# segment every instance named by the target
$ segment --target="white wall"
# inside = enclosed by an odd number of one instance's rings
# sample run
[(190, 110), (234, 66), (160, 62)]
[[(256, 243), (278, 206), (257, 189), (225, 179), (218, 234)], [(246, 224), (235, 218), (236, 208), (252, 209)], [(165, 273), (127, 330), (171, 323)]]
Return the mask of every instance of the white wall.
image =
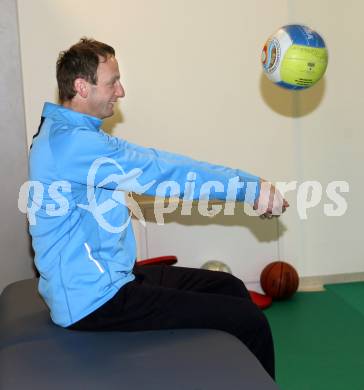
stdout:
[[(346, 195), (348, 203), (348, 211), (343, 217), (337, 218), (323, 215), (322, 205), (311, 212), (307, 221), (300, 221), (299, 227), (302, 245), (302, 265), (307, 275), (319, 275), (349, 272), (360, 272), (364, 270), (364, 250), (362, 244), (362, 196), (363, 186), (362, 175), (363, 155), (360, 150), (364, 140), (361, 118), (364, 100), (359, 87), (360, 83), (361, 65), (364, 58), (363, 52), (357, 49), (364, 32), (364, 27), (361, 16), (364, 9), (363, 3), (355, 0), (349, 0), (344, 3), (337, 1), (296, 1), (290, 1), (290, 11), (294, 17), (294, 21), (300, 21), (320, 30), (325, 38), (329, 49), (329, 65), (322, 88), (322, 96), (319, 107), (312, 110), (309, 106), (313, 91), (297, 95), (295, 99), (296, 110), (298, 117), (293, 120), (292, 133), (295, 147), (299, 152), (295, 160), (298, 180), (319, 180), (324, 188), (332, 180), (346, 180), (350, 186), (350, 193)], [(288, 242), (293, 232), (291, 228), (285, 239), (287, 256), (293, 255), (298, 250)]]
[[(278, 242), (276, 222), (249, 221), (245, 218), (230, 220), (219, 217), (207, 223), (199, 218), (186, 221), (181, 219), (161, 227), (148, 224), (149, 256), (171, 253), (178, 254), (181, 264), (199, 266), (205, 258), (220, 258), (230, 263), (235, 273), (247, 280), (257, 280), (263, 265), (280, 256), (294, 264), (302, 276), (363, 271), (359, 194), (363, 188), (359, 175), (360, 159), (358, 151), (364, 137), (360, 131), (360, 106), (363, 101), (358, 84), (360, 77), (359, 67), (364, 58), (358, 41), (364, 32), (364, 27), (358, 18), (364, 7), (359, 1), (338, 2), (325, 0), (320, 2), (285, 0), (266, 1), (218, 0), (133, 0), (78, 1), (64, 0), (18, 0), (28, 142), (37, 129), (43, 100), (54, 100), (56, 95), (55, 64), (59, 51), (67, 48), (82, 36), (90, 36), (110, 44), (116, 48), (126, 93), (115, 118), (105, 124), (117, 135), (137, 143), (186, 154), (199, 159), (241, 168), (274, 181), (319, 180), (325, 187), (330, 180), (347, 180), (352, 190), (347, 196), (349, 210), (343, 218), (324, 217), (322, 205), (311, 211), (307, 221), (300, 220), (295, 209), (296, 193), (288, 194), (292, 208), (279, 222), (280, 238)], [(319, 84), (305, 92), (289, 92), (274, 86), (261, 75), (260, 52), (265, 39), (279, 27), (293, 22), (306, 23), (321, 32), (329, 45), (330, 61), (326, 76)], [(337, 24), (336, 15), (344, 15)]]
[(34, 273), (32, 267), (32, 259), (30, 247), (30, 242), (27, 231), (26, 217), (20, 213), (17, 207), (19, 189), (21, 185), (27, 178), (27, 166), (26, 159), (27, 155), (26, 142), (25, 121), (20, 64), (20, 56), (16, 4), (15, 0), (0, 0), (0, 47), (2, 54), (0, 58), (0, 115), (1, 119), (0, 148), (1, 161), (0, 168), (0, 180), (1, 184), (0, 201), (0, 246), (1, 250), (0, 265), (0, 293), (5, 286), (14, 281), (31, 277)]

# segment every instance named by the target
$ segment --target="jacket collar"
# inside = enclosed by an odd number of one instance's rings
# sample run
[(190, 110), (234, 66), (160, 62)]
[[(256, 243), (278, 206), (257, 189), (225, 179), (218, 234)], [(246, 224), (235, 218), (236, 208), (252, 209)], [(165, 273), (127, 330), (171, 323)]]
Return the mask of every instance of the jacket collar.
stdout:
[(66, 120), (69, 123), (71, 123), (77, 126), (84, 126), (91, 129), (98, 131), (102, 123), (102, 120), (98, 118), (82, 113), (74, 111), (70, 109), (60, 105), (48, 102), (46, 102), (43, 107), (42, 116), (62, 121)]

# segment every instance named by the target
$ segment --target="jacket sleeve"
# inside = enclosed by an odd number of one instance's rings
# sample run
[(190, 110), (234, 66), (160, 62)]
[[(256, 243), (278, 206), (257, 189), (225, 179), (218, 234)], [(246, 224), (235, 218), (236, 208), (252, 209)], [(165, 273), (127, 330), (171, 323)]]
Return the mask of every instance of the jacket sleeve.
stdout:
[[(186, 181), (194, 181), (194, 191), (189, 195), (190, 199), (209, 198), (213, 199), (247, 201), (252, 204), (259, 193), (259, 177), (250, 174), (239, 170), (195, 160), (181, 155), (135, 145), (119, 138), (110, 136), (102, 131), (97, 132), (79, 128), (77, 131), (65, 132), (56, 135), (50, 143), (53, 156), (60, 175), (63, 179), (81, 184), (102, 187), (112, 190), (116, 189), (141, 193), (152, 196), (158, 196), (162, 186), (170, 186), (169, 196), (177, 196), (181, 198), (185, 195)], [(235, 185), (238, 190), (231, 200), (231, 190)]]

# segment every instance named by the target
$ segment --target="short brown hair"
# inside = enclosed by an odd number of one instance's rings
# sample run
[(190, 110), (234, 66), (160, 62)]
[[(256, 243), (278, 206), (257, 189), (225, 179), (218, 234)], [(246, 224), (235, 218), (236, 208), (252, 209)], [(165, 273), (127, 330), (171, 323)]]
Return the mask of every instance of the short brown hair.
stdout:
[(79, 42), (70, 47), (68, 50), (61, 52), (58, 58), (56, 68), (56, 72), (59, 96), (60, 103), (70, 100), (76, 95), (76, 91), (74, 89), (74, 81), (78, 78), (83, 78), (93, 84), (97, 84), (97, 69), (100, 61), (100, 57), (106, 60), (109, 56), (115, 56), (115, 51), (111, 46), (93, 39), (85, 38), (81, 38)]

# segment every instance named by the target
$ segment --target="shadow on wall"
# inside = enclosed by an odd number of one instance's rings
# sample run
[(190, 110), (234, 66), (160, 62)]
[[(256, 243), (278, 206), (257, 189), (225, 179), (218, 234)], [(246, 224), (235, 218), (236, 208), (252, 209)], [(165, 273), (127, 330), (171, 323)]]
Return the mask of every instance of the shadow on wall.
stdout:
[(316, 109), (320, 104), (325, 93), (326, 86), (325, 77), (322, 79), (315, 85), (305, 90), (297, 91), (292, 91), (278, 86), (271, 82), (262, 72), (260, 80), (260, 87), (261, 95), (265, 103), (274, 111), (279, 114), (287, 117), (298, 118), (307, 115)]
[[(200, 226), (217, 225), (229, 227), (232, 226), (239, 226), (246, 229), (249, 229), (257, 239), (259, 242), (267, 242), (276, 241), (278, 237), (282, 237), (288, 228), (283, 224), (279, 218), (273, 218), (270, 220), (265, 219), (261, 220), (253, 211), (254, 216), (250, 216), (245, 212), (243, 203), (237, 203), (233, 215), (224, 215), (224, 205), (221, 204), (221, 211), (216, 215), (211, 217), (201, 215), (196, 204), (193, 205), (190, 215), (181, 215), (181, 200), (176, 210), (170, 213), (163, 214), (159, 211), (154, 212), (152, 207), (145, 208), (143, 213), (146, 222), (150, 222), (155, 223), (157, 219), (156, 216), (166, 224), (174, 222), (186, 226)], [(168, 202), (167, 199), (165, 205), (167, 206)]]
[(113, 131), (116, 126), (120, 123), (124, 123), (124, 119), (123, 115), (118, 106), (116, 106), (113, 116), (104, 120), (103, 122), (102, 129), (107, 133), (111, 135), (113, 135)]

